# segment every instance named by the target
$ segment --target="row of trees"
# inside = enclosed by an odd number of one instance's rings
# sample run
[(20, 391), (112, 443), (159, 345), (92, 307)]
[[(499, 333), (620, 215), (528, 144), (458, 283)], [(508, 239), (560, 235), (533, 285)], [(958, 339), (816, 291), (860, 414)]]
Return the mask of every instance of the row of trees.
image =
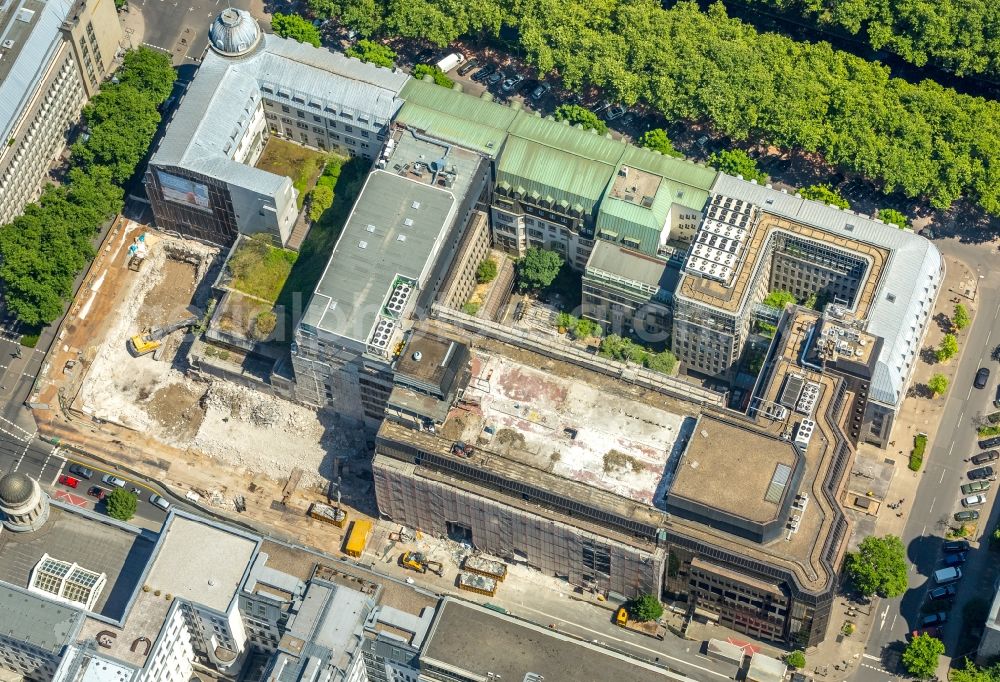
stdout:
[(991, 2), (977, 3), (964, 0), (936, 0), (930, 3), (922, 0), (779, 0), (741, 0), (744, 4), (763, 7), (797, 15), (822, 28), (830, 28), (865, 38), (874, 50), (885, 49), (918, 66), (931, 63), (961, 75), (984, 75), (995, 78), (1000, 75), (1000, 5)]
[(442, 47), (462, 35), (497, 36), (503, 24), (517, 29), (517, 48), (541, 73), (558, 72), (565, 86), (574, 90), (593, 83), (629, 105), (643, 99), (671, 120), (705, 121), (735, 140), (752, 140), (824, 156), (830, 163), (878, 181), (888, 193), (899, 191), (909, 197), (927, 197), (933, 206), (944, 209), (964, 194), (991, 213), (1000, 214), (1000, 184), (993, 169), (1000, 166), (1000, 104), (960, 94), (931, 82), (912, 84), (891, 77), (889, 69), (822, 44), (798, 42), (777, 34), (758, 34), (752, 27), (729, 17), (720, 3), (703, 13), (694, 2), (683, 0), (667, 10), (657, 0), (612, 0), (597, 4), (580, 0), (545, 0), (539, 1), (459, 0), (388, 2), (372, 0), (308, 0), (312, 11), (319, 17), (336, 17), (363, 35), (392, 35), (425, 39)]
[(124, 193), (122, 188), (143, 158), (160, 122), (159, 107), (171, 93), (175, 75), (168, 55), (145, 47), (128, 53), (114, 83), (107, 83), (85, 108), (82, 116), (89, 132), (73, 145), (69, 169), (61, 186), (48, 185), (37, 202), (27, 206), (22, 215), (0, 228), (0, 274), (7, 308), (25, 324), (32, 327), (44, 326), (58, 318), (72, 295), (74, 279), (94, 255), (92, 241), (103, 223), (122, 209)]

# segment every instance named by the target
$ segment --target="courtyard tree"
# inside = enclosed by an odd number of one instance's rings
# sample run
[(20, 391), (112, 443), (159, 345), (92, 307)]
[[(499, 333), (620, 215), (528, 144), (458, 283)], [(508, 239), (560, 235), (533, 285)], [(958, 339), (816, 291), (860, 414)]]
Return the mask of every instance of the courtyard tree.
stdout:
[(758, 169), (755, 161), (744, 151), (740, 149), (729, 149), (711, 154), (708, 161), (710, 165), (721, 171), (730, 175), (740, 175), (747, 180), (757, 180), (759, 184), (767, 181), (767, 175)]
[(968, 310), (963, 304), (960, 303), (955, 305), (951, 321), (958, 330), (963, 330), (970, 324), (971, 320)]
[(476, 280), (481, 284), (489, 283), (495, 279), (498, 273), (498, 267), (496, 261), (492, 258), (487, 258), (478, 265), (476, 272)]
[(396, 54), (391, 48), (376, 41), (365, 39), (361, 39), (347, 49), (344, 53), (350, 57), (354, 57), (362, 61), (388, 68), (392, 68), (395, 66)]
[(959, 348), (957, 340), (954, 334), (945, 334), (935, 352), (935, 356), (938, 362), (946, 362), (958, 354)]
[(334, 195), (333, 188), (326, 184), (317, 184), (310, 193), (310, 199), (309, 216), (310, 220), (314, 222), (320, 219), (325, 212), (331, 207), (334, 199)]
[(925, 633), (912, 638), (902, 655), (902, 662), (908, 673), (913, 676), (921, 679), (932, 678), (936, 672), (940, 655), (944, 653), (945, 647), (941, 640)]
[(775, 290), (770, 292), (763, 301), (763, 304), (782, 311), (787, 305), (796, 303), (796, 299), (795, 295), (788, 291), (782, 290)]
[(877, 217), (886, 223), (894, 224), (902, 228), (907, 228), (911, 225), (905, 214), (897, 210), (889, 208), (884, 209), (879, 209), (878, 212)]
[(535, 247), (527, 249), (524, 257), (517, 262), (518, 287), (520, 291), (536, 291), (549, 286), (555, 279), (564, 262), (563, 257), (558, 253)]
[(799, 192), (804, 198), (819, 201), (826, 204), (831, 204), (842, 209), (846, 209), (850, 208), (850, 204), (843, 196), (826, 184), (818, 184), (799, 189)]
[(845, 561), (845, 567), (848, 575), (859, 592), (867, 596), (878, 595), (884, 598), (893, 598), (901, 595), (907, 590), (907, 567), (903, 543), (899, 537), (890, 534), (880, 538), (873, 536), (866, 537), (860, 544), (857, 552), (848, 554)]
[(123, 488), (116, 487), (105, 499), (107, 514), (115, 519), (123, 521), (128, 521), (135, 515), (137, 507), (137, 496)]
[(638, 142), (639, 146), (659, 152), (664, 155), (674, 157), (682, 157), (683, 155), (675, 149), (665, 130), (661, 129), (652, 129), (647, 131), (639, 138)]
[(271, 26), (273, 32), (279, 36), (318, 47), (321, 47), (321, 36), (318, 30), (311, 22), (296, 14), (285, 14), (277, 12), (272, 15)]
[(806, 664), (806, 659), (804, 654), (801, 650), (796, 650), (786, 655), (784, 659), (786, 664), (792, 668), (801, 669), (805, 668)]
[(645, 594), (631, 601), (627, 609), (632, 618), (640, 622), (657, 620), (662, 616), (664, 610), (662, 605), (655, 595), (649, 594)]
[(590, 129), (594, 130), (599, 134), (604, 135), (607, 131), (607, 125), (595, 114), (589, 110), (581, 106), (573, 104), (562, 104), (556, 108), (553, 115), (556, 121), (566, 121), (573, 125), (581, 124), (584, 129)]
[(927, 382), (927, 387), (934, 396), (942, 395), (947, 391), (949, 384), (948, 378), (941, 374), (934, 374)]

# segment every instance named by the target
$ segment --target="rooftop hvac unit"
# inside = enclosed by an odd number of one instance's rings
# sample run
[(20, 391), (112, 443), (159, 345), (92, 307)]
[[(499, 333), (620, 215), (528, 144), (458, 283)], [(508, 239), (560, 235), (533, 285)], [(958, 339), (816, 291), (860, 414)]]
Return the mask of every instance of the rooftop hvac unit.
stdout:
[(798, 446), (802, 449), (806, 449), (809, 443), (815, 427), (815, 422), (810, 419), (803, 419), (798, 425), (794, 442)]

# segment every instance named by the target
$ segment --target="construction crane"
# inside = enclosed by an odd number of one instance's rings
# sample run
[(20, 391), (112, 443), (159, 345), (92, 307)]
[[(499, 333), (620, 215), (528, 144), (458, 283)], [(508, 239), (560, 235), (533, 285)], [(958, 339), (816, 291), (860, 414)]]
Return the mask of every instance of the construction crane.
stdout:
[(420, 573), (425, 573), (429, 570), (439, 576), (443, 576), (443, 563), (430, 560), (423, 554), (419, 552), (413, 552), (407, 551), (400, 555), (400, 565)]
[(163, 340), (172, 332), (195, 325), (200, 319), (196, 316), (192, 316), (183, 320), (168, 325), (152, 328), (148, 328), (128, 339), (127, 345), (130, 353), (136, 357), (145, 355), (158, 349), (161, 345)]

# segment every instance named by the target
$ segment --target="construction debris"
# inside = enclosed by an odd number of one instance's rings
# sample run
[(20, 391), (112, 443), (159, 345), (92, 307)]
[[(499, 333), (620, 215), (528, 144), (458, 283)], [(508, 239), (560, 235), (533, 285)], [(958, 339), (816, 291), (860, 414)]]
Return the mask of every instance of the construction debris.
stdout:
[(495, 579), (485, 576), (473, 573), (467, 573), (463, 572), (458, 574), (458, 588), (492, 597), (495, 595), (498, 583)]
[(463, 570), (484, 576), (493, 578), (498, 581), (503, 581), (507, 574), (507, 565), (499, 561), (489, 559), (479, 555), (470, 555), (465, 557), (462, 563)]

